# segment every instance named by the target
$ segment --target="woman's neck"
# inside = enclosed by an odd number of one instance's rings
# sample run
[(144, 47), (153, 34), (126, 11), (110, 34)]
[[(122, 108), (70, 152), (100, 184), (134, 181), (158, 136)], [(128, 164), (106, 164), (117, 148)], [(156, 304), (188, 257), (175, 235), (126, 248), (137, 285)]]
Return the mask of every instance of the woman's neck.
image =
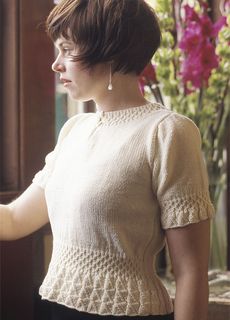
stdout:
[(144, 97), (141, 92), (139, 86), (138, 81), (138, 77), (134, 75), (125, 75), (117, 73), (113, 75), (112, 82), (113, 89), (110, 92), (105, 85), (105, 89), (101, 91), (94, 100), (96, 104), (99, 111), (114, 111), (128, 108), (133, 107), (141, 106), (145, 104), (149, 103)]

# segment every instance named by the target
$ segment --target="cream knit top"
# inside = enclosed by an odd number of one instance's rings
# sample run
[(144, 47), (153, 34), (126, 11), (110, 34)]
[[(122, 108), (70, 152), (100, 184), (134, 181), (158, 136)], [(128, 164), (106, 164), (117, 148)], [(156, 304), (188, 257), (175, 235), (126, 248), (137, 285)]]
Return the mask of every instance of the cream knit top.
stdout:
[(147, 104), (143, 106), (125, 109), (118, 111), (79, 114), (71, 118), (62, 128), (56, 147), (46, 158), (46, 163), (43, 169), (37, 173), (32, 182), (44, 189), (53, 236), (53, 252), (48, 272), (39, 291), (43, 298), (86, 312), (104, 315), (145, 315), (166, 314), (173, 311), (172, 303), (166, 290), (157, 275), (154, 265), (157, 253), (164, 247), (164, 229), (184, 226), (191, 223), (195, 223), (212, 217), (214, 211), (209, 199), (207, 175), (201, 151), (201, 143), (199, 131), (192, 121), (157, 104)]

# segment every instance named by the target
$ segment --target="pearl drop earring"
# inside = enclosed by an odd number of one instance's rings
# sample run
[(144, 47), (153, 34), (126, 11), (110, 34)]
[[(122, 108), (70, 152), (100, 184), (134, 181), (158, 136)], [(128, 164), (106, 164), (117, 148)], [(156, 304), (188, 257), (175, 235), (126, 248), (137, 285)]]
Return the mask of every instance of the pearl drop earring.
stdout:
[(111, 91), (112, 91), (113, 88), (112, 83), (112, 69), (111, 65), (112, 65), (110, 62), (110, 66), (109, 81), (108, 90)]

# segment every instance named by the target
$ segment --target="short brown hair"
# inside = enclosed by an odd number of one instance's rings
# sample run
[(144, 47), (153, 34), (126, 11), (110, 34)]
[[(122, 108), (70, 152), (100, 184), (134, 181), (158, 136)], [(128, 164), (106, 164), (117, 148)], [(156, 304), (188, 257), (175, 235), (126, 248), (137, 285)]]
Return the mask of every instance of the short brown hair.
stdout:
[(70, 39), (78, 46), (80, 54), (73, 58), (77, 61), (81, 61), (86, 67), (91, 67), (99, 63), (112, 62), (113, 72), (130, 73), (136, 73), (138, 76), (151, 59), (153, 55), (160, 45), (161, 39), (161, 34), (159, 24), (156, 16), (152, 8), (143, 0), (62, 0), (51, 12), (47, 20), (47, 31), (52, 40), (55, 41), (61, 36), (67, 39)]

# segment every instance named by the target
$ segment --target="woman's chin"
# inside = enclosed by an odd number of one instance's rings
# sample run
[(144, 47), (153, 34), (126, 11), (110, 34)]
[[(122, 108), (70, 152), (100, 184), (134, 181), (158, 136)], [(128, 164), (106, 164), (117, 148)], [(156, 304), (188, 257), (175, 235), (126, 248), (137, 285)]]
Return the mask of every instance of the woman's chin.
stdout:
[(91, 100), (93, 99), (79, 92), (72, 90), (67, 90), (70, 98), (73, 100), (76, 100), (80, 102), (86, 102), (90, 100)]
[(69, 93), (69, 97), (73, 100), (75, 100), (79, 102), (86, 102), (92, 100), (91, 98), (85, 97), (79, 94), (71, 92), (67, 92)]

